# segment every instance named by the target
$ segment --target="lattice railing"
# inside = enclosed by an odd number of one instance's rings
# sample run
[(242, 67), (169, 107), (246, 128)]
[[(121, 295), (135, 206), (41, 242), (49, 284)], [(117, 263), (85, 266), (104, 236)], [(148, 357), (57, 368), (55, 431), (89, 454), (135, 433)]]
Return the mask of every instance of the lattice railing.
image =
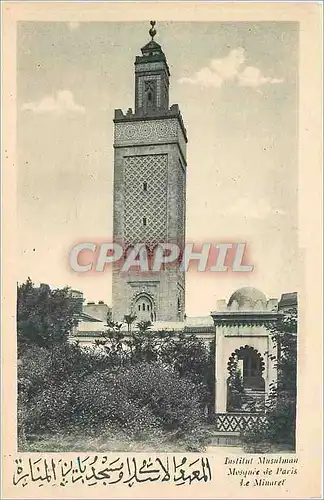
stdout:
[(215, 417), (216, 430), (226, 432), (241, 432), (247, 429), (251, 429), (258, 423), (266, 421), (266, 417), (264, 414), (242, 413), (217, 413)]

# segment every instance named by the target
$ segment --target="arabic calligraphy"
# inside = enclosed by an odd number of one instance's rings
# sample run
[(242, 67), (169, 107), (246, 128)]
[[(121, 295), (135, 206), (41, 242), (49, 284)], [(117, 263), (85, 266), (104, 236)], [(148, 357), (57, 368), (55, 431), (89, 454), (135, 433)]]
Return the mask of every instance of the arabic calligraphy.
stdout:
[(179, 486), (196, 482), (207, 482), (212, 480), (212, 474), (208, 458), (202, 457), (193, 460), (187, 457), (170, 456), (163, 458), (156, 457), (152, 458), (120, 457), (113, 459), (106, 456), (96, 456), (77, 457), (73, 460), (68, 460), (53, 458), (33, 458), (21, 457), (15, 459), (15, 470), (12, 480), (13, 485), (25, 487), (36, 483), (40, 488), (46, 484), (62, 487), (78, 483), (89, 487), (99, 485), (107, 486), (122, 483), (131, 487), (137, 484), (152, 482), (169, 482)]

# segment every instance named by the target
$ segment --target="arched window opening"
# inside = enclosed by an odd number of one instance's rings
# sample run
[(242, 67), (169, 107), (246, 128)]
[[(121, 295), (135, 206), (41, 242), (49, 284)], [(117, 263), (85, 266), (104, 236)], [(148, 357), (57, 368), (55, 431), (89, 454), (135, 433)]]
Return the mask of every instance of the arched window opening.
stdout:
[(145, 217), (143, 217), (143, 226), (146, 226), (147, 224), (147, 218)]
[(144, 182), (143, 185), (143, 191), (146, 192), (147, 192), (147, 182)]
[(154, 81), (146, 81), (145, 84), (145, 89), (144, 108), (145, 106), (147, 112), (150, 112), (155, 107), (156, 103), (155, 104), (156, 88), (156, 82)]

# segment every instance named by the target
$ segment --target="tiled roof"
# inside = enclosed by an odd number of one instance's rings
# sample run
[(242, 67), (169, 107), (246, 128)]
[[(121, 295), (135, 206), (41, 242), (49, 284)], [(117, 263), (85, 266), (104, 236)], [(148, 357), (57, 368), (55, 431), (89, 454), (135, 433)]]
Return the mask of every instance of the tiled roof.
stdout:
[(297, 292), (292, 292), (288, 293), (285, 293), (281, 295), (281, 298), (279, 304), (279, 308), (290, 306), (297, 306), (298, 300)]

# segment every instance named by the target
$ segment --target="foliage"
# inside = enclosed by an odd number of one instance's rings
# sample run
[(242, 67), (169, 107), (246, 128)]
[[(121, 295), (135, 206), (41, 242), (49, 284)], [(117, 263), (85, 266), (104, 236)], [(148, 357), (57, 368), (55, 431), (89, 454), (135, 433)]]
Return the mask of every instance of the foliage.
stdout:
[(36, 288), (29, 277), (26, 282), (17, 286), (17, 326), (18, 350), (19, 354), (27, 345), (37, 345), (43, 347), (48, 347), (66, 340), (73, 327), (76, 323), (75, 314), (75, 304), (71, 300), (69, 288), (51, 290), (48, 285), (42, 285)]
[(268, 354), (275, 363), (277, 370), (277, 383), (270, 386), (270, 393), (266, 405), (267, 422), (256, 427), (251, 431), (246, 431), (243, 435), (243, 439), (245, 443), (256, 443), (262, 440), (277, 444), (286, 444), (294, 448), (295, 444), (296, 418), (297, 380), (297, 311), (295, 307), (286, 312), (278, 321), (270, 326), (273, 341), (277, 352), (276, 356)]
[(120, 368), (126, 364), (127, 364), (129, 355), (125, 347), (124, 339), (125, 337), (124, 333), (121, 331), (122, 323), (115, 323), (111, 321), (108, 321), (108, 328), (107, 332), (103, 333), (101, 339), (97, 339), (94, 343), (95, 347), (102, 347), (105, 353), (108, 365), (114, 368)]
[(228, 386), (228, 392), (227, 411), (236, 411), (242, 407), (243, 401), (244, 392), (244, 388), (241, 370), (237, 367), (237, 363), (233, 363), (230, 368), (230, 374), (227, 382)]
[(276, 366), (278, 370), (277, 388), (275, 388), (276, 391), (281, 398), (287, 399), (287, 397), (296, 398), (297, 384), (296, 386), (297, 370), (297, 311), (295, 307), (282, 316), (277, 323), (271, 325), (272, 338), (275, 346), (277, 349)]
[(132, 325), (136, 319), (137, 317), (138, 316), (131, 314), (129, 314), (124, 316), (124, 320), (127, 325), (128, 332), (131, 332), (131, 329)]
[(99, 373), (107, 367), (107, 359), (99, 352), (89, 349), (80, 348), (77, 344), (66, 343), (54, 345), (50, 348), (35, 346), (29, 346), (24, 349), (18, 364), (18, 394), (19, 426), (23, 420), (26, 432), (33, 432), (37, 430), (55, 430), (66, 426), (69, 421), (70, 401), (75, 389), (85, 376), (95, 372)]
[[(104, 368), (100, 356), (92, 366), (81, 369), (88, 356), (91, 358), (95, 354), (76, 354), (79, 346), (72, 346), (72, 350), (63, 358), (63, 350), (47, 351), (43, 348), (31, 349), (25, 352), (19, 370), (20, 387), (18, 405), (26, 434), (43, 433), (56, 433), (64, 431), (71, 434), (76, 428), (91, 435), (101, 434), (115, 429), (137, 438), (148, 433), (152, 436), (158, 436), (165, 432), (173, 434), (175, 440), (191, 435), (202, 424), (203, 412), (199, 388), (192, 381), (181, 377), (173, 369), (158, 362), (145, 362), (115, 370)], [(83, 363), (76, 363), (74, 373), (71, 369), (69, 355), (81, 359), (83, 355)], [(37, 363), (31, 351), (38, 354)], [(57, 370), (54, 377), (52, 369)]]
[(118, 375), (118, 380), (121, 387), (126, 391), (128, 399), (133, 400), (139, 403), (141, 407), (149, 408), (158, 420), (163, 429), (184, 432), (192, 431), (200, 424), (203, 416), (201, 401), (201, 395), (198, 387), (191, 381), (182, 377), (175, 371), (171, 368), (159, 362), (148, 363), (148, 361), (131, 366), (122, 373)]
[(213, 341), (210, 346), (206, 345), (203, 340), (199, 339), (194, 335), (183, 332), (165, 331), (151, 331), (152, 325), (148, 320), (137, 323), (137, 329), (124, 333), (121, 323), (109, 322), (108, 331), (102, 335), (102, 339), (97, 341), (97, 345), (103, 346), (109, 358), (116, 368), (141, 362), (154, 362), (159, 361), (173, 368), (182, 377), (188, 378), (200, 386), (201, 394), (205, 404), (212, 408), (214, 400), (214, 387), (215, 345)]
[(102, 429), (102, 426), (117, 427), (134, 434), (164, 430), (168, 431), (175, 430), (179, 434), (184, 434), (194, 429), (201, 421), (201, 412), (200, 397), (196, 387), (190, 381), (181, 378), (169, 368), (157, 363), (140, 363), (117, 372), (103, 371), (99, 376), (96, 372), (85, 378), (76, 392), (76, 419), (82, 426)]
[(114, 431), (138, 438), (149, 434), (152, 439), (160, 439), (163, 433), (178, 440), (183, 440), (192, 451), (200, 449), (205, 438), (204, 432), (198, 432), (204, 421), (204, 406), (212, 403), (214, 357), (214, 346), (211, 351), (202, 341), (193, 336), (171, 332), (153, 332), (151, 322), (141, 322), (132, 330), (136, 317), (129, 315), (124, 317), (127, 327), (126, 335), (122, 323), (107, 322), (108, 327), (101, 339), (96, 341), (90, 349), (67, 341), (68, 335), (75, 322), (68, 289), (55, 291), (46, 286), (35, 288), (29, 279), (25, 284), (18, 287), (18, 334), (20, 350), (18, 366), (18, 424), (20, 440), (36, 433), (50, 434), (63, 432), (72, 435), (76, 428), (93, 436)]
[(71, 379), (55, 385), (50, 384), (45, 386), (42, 391), (39, 391), (26, 401), (25, 406), (26, 410), (25, 423), (25, 428), (27, 433), (41, 433), (45, 431), (49, 431), (53, 433), (58, 432), (59, 430), (68, 428), (72, 418), (73, 403), (73, 393), (76, 386), (76, 380), (72, 383)]
[(107, 368), (107, 358), (102, 353), (89, 348), (81, 348), (76, 344), (67, 344), (56, 345), (48, 349), (37, 346), (30, 346), (25, 349), (20, 359), (18, 366), (18, 380), (20, 390), (24, 392), (25, 396), (29, 398), (43, 390), (48, 386), (54, 386), (73, 377), (79, 377), (80, 379), (87, 374)]
[(74, 419), (77, 428), (81, 429), (90, 430), (90, 433), (104, 432), (108, 429), (122, 429), (127, 433), (131, 435), (137, 435), (143, 432), (147, 432), (158, 428), (158, 424), (150, 409), (139, 405), (138, 401), (129, 398), (126, 388), (124, 387), (120, 378), (124, 371), (117, 372), (113, 373), (109, 370), (101, 373), (94, 373), (86, 377), (76, 390), (75, 397), (75, 405), (73, 409)]
[(281, 318), (277, 324), (271, 327), (273, 341), (277, 349), (277, 353), (276, 365), (278, 373), (277, 384), (272, 386), (268, 403), (268, 431), (267, 433), (269, 441), (279, 443), (287, 443), (295, 447), (296, 415), (297, 385), (297, 309), (291, 309)]
[(151, 321), (141, 321), (137, 323), (137, 327), (139, 331), (144, 332), (146, 332), (151, 329), (152, 325)]
[(167, 337), (162, 344), (161, 353), (161, 357), (162, 361), (170, 365), (178, 372), (180, 376), (188, 378), (196, 384), (200, 386), (200, 390), (205, 404), (212, 408), (214, 401), (214, 371), (215, 363), (214, 359), (215, 351), (215, 346), (214, 342), (209, 346), (192, 334), (188, 336), (184, 332), (180, 332), (177, 336)]

